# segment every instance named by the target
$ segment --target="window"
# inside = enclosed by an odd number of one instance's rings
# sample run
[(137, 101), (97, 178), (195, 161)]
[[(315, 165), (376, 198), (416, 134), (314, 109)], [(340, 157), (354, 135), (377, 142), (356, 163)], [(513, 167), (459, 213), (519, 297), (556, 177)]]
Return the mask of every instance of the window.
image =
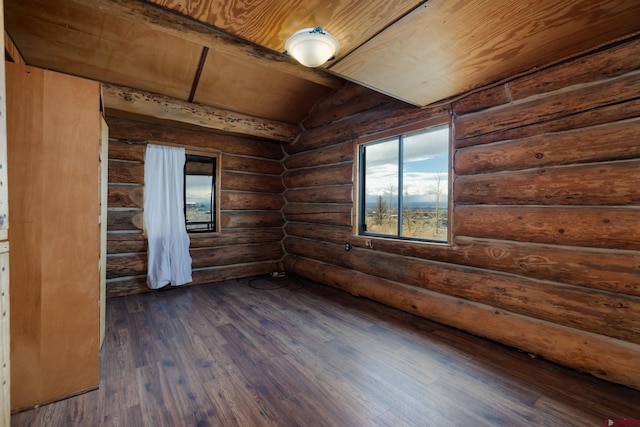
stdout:
[(359, 145), (359, 234), (365, 235), (437, 242), (448, 242), (449, 152), (449, 125), (442, 125), (423, 130)]
[(217, 197), (218, 190), (217, 161), (217, 156), (207, 156), (191, 154), (187, 153), (184, 171), (184, 207), (187, 232), (212, 232), (217, 231), (218, 227), (217, 220), (218, 216)]

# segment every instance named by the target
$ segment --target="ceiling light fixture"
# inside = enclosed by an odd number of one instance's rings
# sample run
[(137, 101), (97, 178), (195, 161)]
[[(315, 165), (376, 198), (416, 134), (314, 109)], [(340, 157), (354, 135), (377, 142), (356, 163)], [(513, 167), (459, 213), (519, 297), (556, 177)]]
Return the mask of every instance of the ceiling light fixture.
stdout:
[(314, 28), (307, 28), (297, 31), (286, 41), (285, 48), (285, 53), (291, 56), (303, 65), (309, 67), (317, 67), (322, 65), (329, 60), (335, 57), (339, 48), (339, 43), (333, 36), (318, 26)]

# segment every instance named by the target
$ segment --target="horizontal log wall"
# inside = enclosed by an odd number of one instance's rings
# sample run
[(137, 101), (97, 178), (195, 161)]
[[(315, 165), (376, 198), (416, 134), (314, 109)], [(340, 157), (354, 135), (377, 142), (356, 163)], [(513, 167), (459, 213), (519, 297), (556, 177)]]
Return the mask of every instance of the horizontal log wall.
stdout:
[[(303, 276), (504, 343), (609, 380), (640, 389), (640, 267), (640, 55), (640, 40), (636, 39), (470, 94), (448, 106), (453, 116), (453, 145), (452, 240), (449, 245), (428, 244), (358, 236), (354, 234), (354, 157), (358, 138), (444, 114), (443, 108), (414, 108), (369, 96), (350, 86), (323, 99), (303, 125), (307, 129), (295, 143), (284, 144), (288, 156), (285, 161), (285, 268)], [(354, 247), (345, 252), (346, 241)]]
[(193, 284), (205, 283), (258, 275), (281, 269), (283, 229), (284, 220), (281, 211), (284, 204), (282, 174), (284, 170), (282, 162), (283, 152), (279, 144), (266, 141), (154, 126), (116, 118), (109, 118), (109, 165), (107, 261), (107, 297), (113, 297), (149, 291), (146, 286), (147, 242), (143, 235), (144, 173), (145, 145), (138, 142), (147, 141), (158, 144), (167, 143), (200, 148), (209, 148), (221, 152), (221, 233), (190, 233), (193, 276)]

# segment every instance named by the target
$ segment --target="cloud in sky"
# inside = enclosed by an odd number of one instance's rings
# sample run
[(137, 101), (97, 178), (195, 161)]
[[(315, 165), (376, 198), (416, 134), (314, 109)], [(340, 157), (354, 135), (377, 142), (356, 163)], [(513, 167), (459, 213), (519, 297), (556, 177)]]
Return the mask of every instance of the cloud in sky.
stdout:
[[(409, 195), (409, 203), (430, 202), (435, 201), (436, 195), (439, 191), (441, 204), (447, 197), (448, 191), (449, 147), (447, 127), (435, 131), (424, 133), (410, 134), (404, 138), (403, 157), (404, 172), (403, 179), (403, 185), (404, 193)], [(390, 191), (397, 197), (398, 146), (397, 139), (393, 139), (370, 145), (366, 149), (366, 171), (367, 202), (375, 202), (380, 194), (384, 196), (388, 203)]]
[(187, 175), (186, 178), (186, 198), (187, 202), (203, 203), (207, 204), (210, 202), (212, 185), (212, 180), (211, 176)]

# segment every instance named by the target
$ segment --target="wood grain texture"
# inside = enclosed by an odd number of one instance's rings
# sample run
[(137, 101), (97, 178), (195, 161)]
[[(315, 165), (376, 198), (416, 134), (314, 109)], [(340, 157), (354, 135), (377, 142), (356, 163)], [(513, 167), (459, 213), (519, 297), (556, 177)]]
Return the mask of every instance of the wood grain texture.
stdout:
[(354, 271), (361, 271), (373, 276), (447, 295), (499, 308), (533, 318), (540, 319), (597, 334), (640, 344), (640, 335), (637, 328), (640, 323), (633, 314), (640, 308), (640, 302), (634, 297), (574, 287), (562, 286), (556, 283), (547, 283), (524, 278), (516, 278), (485, 270), (466, 268), (454, 265), (436, 264), (428, 260), (417, 260), (411, 257), (404, 257), (365, 248), (354, 248), (346, 255), (343, 244), (321, 243), (309, 240), (287, 237), (283, 243), (287, 252)]
[[(282, 73), (267, 69), (257, 61), (252, 61), (233, 52), (229, 54), (215, 50), (208, 53), (194, 99), (195, 103), (211, 105), (233, 111), (239, 111), (252, 116), (289, 123), (299, 131), (297, 124), (305, 117), (317, 99), (329, 93), (331, 89), (321, 84), (305, 80), (305, 76), (298, 76)], [(256, 103), (258, 93), (261, 101)], [(269, 52), (275, 57), (275, 53)]]
[(132, 185), (112, 184), (108, 186), (108, 207), (129, 207), (142, 208), (144, 205), (144, 186), (136, 185)]
[[(219, 282), (227, 280), (238, 279), (260, 275), (282, 270), (278, 262), (274, 261), (266, 261), (268, 262), (248, 263), (244, 263), (236, 265), (230, 265), (218, 266), (194, 270), (192, 273), (193, 280), (187, 286), (202, 284), (210, 284), (213, 282)], [(117, 278), (109, 280), (107, 286), (107, 298), (112, 298), (138, 294), (143, 293), (154, 292), (146, 285), (146, 276), (133, 276), (131, 277)]]
[(471, 93), (470, 95), (464, 96), (460, 99), (453, 102), (456, 113), (461, 115), (478, 111), (488, 108), (505, 104), (511, 101), (511, 97), (509, 91), (509, 86), (507, 82), (506, 84), (502, 84), (479, 91)]
[[(194, 101), (251, 116), (294, 123), (305, 117), (307, 111), (318, 97), (345, 84), (341, 78), (323, 71), (302, 67), (294, 60), (283, 54), (249, 42), (146, 3), (132, 0), (22, 1), (8, 0), (8, 33), (13, 34), (31, 64), (99, 81), (130, 87), (184, 101), (189, 100), (194, 77), (200, 72), (200, 86)], [(261, 103), (246, 95), (240, 96), (233, 95), (253, 93), (264, 82), (277, 86), (278, 91), (265, 92)], [(203, 47), (211, 51), (204, 68), (199, 69), (199, 60)], [(176, 119), (189, 121), (190, 117), (174, 110)], [(254, 78), (239, 78), (238, 73)]]
[(145, 275), (147, 270), (147, 260), (148, 258), (146, 253), (139, 253), (135, 254), (125, 254), (107, 255), (107, 279), (111, 279), (119, 277), (138, 275)]
[(284, 255), (282, 247), (279, 242), (262, 242), (260, 243), (218, 247), (193, 249), (190, 251), (192, 256), (194, 269), (216, 266), (250, 263), (278, 260)]
[[(566, 165), (636, 158), (640, 157), (640, 145), (636, 143), (640, 136), (640, 119), (635, 118), (627, 120), (560, 132), (542, 134), (526, 138), (504, 141), (498, 143), (467, 147), (456, 150), (454, 160), (455, 171), (460, 175), (516, 170), (558, 165)], [(607, 150), (602, 150), (599, 142), (607, 140)]]
[(478, 237), (490, 237), (496, 239), (600, 248), (640, 250), (640, 230), (634, 226), (640, 218), (640, 210), (636, 207), (568, 207), (496, 206), (459, 206), (454, 209), (453, 220), (454, 233), (461, 236)]
[(346, 226), (352, 225), (352, 205), (329, 203), (288, 203), (283, 210), (283, 214), (286, 216), (287, 220), (299, 222), (316, 223)]
[[(283, 251), (279, 242), (262, 242), (254, 244), (232, 245), (215, 247), (193, 248), (190, 251), (193, 269), (247, 263), (252, 263), (280, 259), (283, 255)], [(146, 275), (148, 258), (146, 253), (133, 253), (131, 254), (116, 254), (107, 256), (107, 279), (122, 277)]]
[(146, 252), (147, 248), (147, 238), (141, 232), (133, 233), (112, 231), (108, 233), (107, 240), (107, 253), (110, 254), (127, 253)]
[(289, 202), (302, 203), (306, 202), (311, 203), (353, 203), (353, 187), (350, 183), (345, 185), (325, 186), (317, 188), (311, 188), (287, 190), (284, 194), (285, 199)]
[(378, 278), (364, 273), (300, 257), (288, 256), (284, 259), (285, 268), (312, 280), (344, 290), (354, 295), (372, 299), (402, 310), (459, 328), (519, 348), (527, 348), (534, 354), (598, 377), (639, 389), (636, 358), (639, 350), (638, 345), (592, 334), (515, 314), (477, 303), (447, 296), (396, 282)]
[[(219, 233), (198, 233), (190, 235), (190, 248), (202, 248), (243, 244), (248, 244), (264, 242), (279, 242), (284, 236), (283, 229), (277, 228), (243, 229), (236, 229), (224, 230)], [(110, 232), (108, 239), (108, 253), (114, 254), (146, 252), (147, 246), (147, 238), (140, 233), (126, 233)]]
[(244, 262), (239, 264), (220, 266), (215, 266), (194, 270), (193, 274), (194, 280), (193, 284), (210, 284), (233, 279), (242, 279), (259, 275), (266, 275), (272, 272), (282, 270), (281, 264), (278, 259), (269, 261), (252, 263)]
[[(637, 4), (624, 0), (611, 1), (605, 5), (584, 0), (542, 1), (535, 4), (488, 0), (471, 2), (437, 0), (426, 3), (388, 28), (335, 65), (330, 66), (331, 70), (352, 80), (417, 105), (425, 106), (516, 75), (560, 61), (638, 32), (640, 28)], [(583, 32), (585, 28), (591, 28), (587, 34)]]
[(146, 275), (141, 275), (141, 276), (107, 279), (106, 288), (106, 295), (107, 301), (111, 298), (142, 293), (150, 292), (154, 291), (147, 286)]
[(109, 183), (116, 184), (135, 184), (144, 185), (144, 167), (142, 163), (116, 160), (109, 160), (108, 165), (108, 177)]
[(339, 164), (310, 168), (298, 169), (286, 172), (282, 178), (287, 188), (308, 187), (316, 187), (330, 185), (339, 185), (350, 184), (353, 180), (353, 164), (349, 162)]
[[(330, 74), (318, 70), (300, 67), (298, 63), (286, 56), (245, 41), (236, 37), (230, 37), (229, 34), (207, 26), (195, 23), (191, 20), (135, 0), (121, 0), (105, 2), (98, 0), (72, 0), (75, 2), (111, 15), (141, 24), (157, 32), (164, 33), (205, 46), (211, 50), (245, 58), (249, 64), (257, 64), (262, 68), (300, 77), (306, 80), (332, 88), (338, 88), (344, 84), (342, 80)], [(282, 48), (276, 50), (282, 53)]]
[[(202, 45), (172, 34), (151, 30), (148, 26), (136, 25), (130, 21), (75, 2), (34, 0), (30, 1), (5, 1), (7, 28), (30, 65), (56, 70), (64, 73), (82, 76), (96, 81), (111, 82), (152, 92), (157, 90), (168, 96), (186, 100), (197, 65)], [(166, 53), (158, 53), (156, 45), (167, 49)]]
[(259, 228), (266, 227), (268, 228), (282, 226), (284, 223), (284, 219), (281, 212), (272, 210), (264, 211), (247, 210), (245, 211), (222, 211), (221, 216), (221, 226), (224, 228)]
[(294, 144), (283, 144), (285, 151), (290, 154), (294, 154), (331, 145), (355, 140), (362, 137), (390, 131), (396, 128), (410, 125), (419, 126), (421, 122), (427, 122), (433, 125), (448, 122), (448, 114), (446, 109), (441, 107), (427, 108), (418, 108), (399, 101), (395, 101), (385, 105), (342, 120), (337, 121), (322, 127), (303, 132)]
[(143, 229), (144, 216), (141, 209), (109, 209), (107, 216), (107, 224), (109, 232), (116, 231), (138, 231)]
[[(450, 246), (354, 235), (352, 224), (333, 223), (330, 216), (311, 221), (295, 211), (331, 202), (309, 203), (302, 199), (320, 194), (341, 186), (314, 185), (288, 179), (350, 163), (344, 156), (355, 153), (356, 145), (380, 134), (376, 118), (396, 117), (389, 106), (363, 111), (304, 132), (295, 144), (283, 144), (287, 152), (286, 193), (300, 198), (285, 207), (285, 267), (313, 279), (413, 312), (517, 346), (525, 351), (553, 353), (557, 362), (597, 372), (608, 339), (619, 340), (620, 348), (638, 343), (636, 334), (639, 320), (635, 309), (625, 311), (626, 300), (634, 307), (640, 294), (640, 237), (636, 232), (639, 215), (637, 190), (639, 104), (636, 93), (637, 59), (622, 60), (622, 51), (632, 55), (634, 42), (621, 43), (579, 59), (517, 77), (496, 86), (470, 95), (453, 104), (454, 174)], [(500, 310), (505, 310), (510, 320), (522, 315), (527, 321), (509, 326), (517, 329), (511, 335)], [(512, 101), (509, 89), (518, 82), (525, 97)], [(604, 361), (607, 373), (618, 361), (620, 354)], [(467, 134), (466, 120), (474, 121), (478, 134)], [(548, 344), (562, 335), (564, 351)], [(598, 342), (599, 350), (582, 340), (585, 334)], [(394, 113), (412, 115), (413, 111), (397, 106)], [(354, 247), (349, 253), (344, 251), (345, 241)], [(618, 370), (624, 382), (634, 381)], [(333, 205), (354, 207), (350, 201)], [(326, 110), (335, 108), (327, 97)], [(475, 311), (479, 304), (488, 311)], [(343, 97), (347, 104), (354, 96)]]
[(371, 93), (371, 89), (365, 87), (351, 82), (346, 82), (342, 87), (338, 88), (324, 97), (318, 100), (309, 113), (310, 115), (321, 114), (326, 111), (349, 103), (349, 101), (357, 97), (364, 96)]
[(100, 247), (99, 208), (99, 159), (101, 136), (100, 89), (99, 83), (31, 67), (7, 63), (7, 132), (11, 214), (13, 218), (10, 233), (12, 243), (10, 264), (12, 279), (11, 296), (11, 404), (13, 410), (49, 402), (97, 387), (99, 382), (99, 311), (100, 289), (99, 264)]
[(281, 194), (269, 193), (233, 192), (227, 191), (223, 191), (220, 196), (221, 209), (228, 210), (279, 210), (284, 206), (285, 201)]
[(202, 130), (198, 131), (181, 129), (173, 127), (153, 125), (114, 117), (107, 117), (107, 122), (109, 126), (110, 138), (149, 142), (155, 141), (159, 143), (165, 142), (187, 146), (219, 150), (225, 153), (250, 156), (275, 160), (281, 159), (284, 155), (282, 148), (279, 144), (263, 140), (207, 132)]
[(618, 103), (596, 107), (585, 111), (579, 111), (572, 115), (560, 115), (548, 121), (541, 121), (527, 126), (517, 127), (506, 127), (505, 129), (464, 139), (455, 139), (454, 147), (459, 148), (501, 141), (520, 139), (553, 132), (560, 132), (601, 125), (624, 120), (637, 118), (640, 114), (640, 100), (634, 97), (628, 100), (623, 100)]
[(469, 204), (522, 205), (550, 205), (635, 206), (640, 205), (640, 160), (631, 160), (627, 161), (605, 162), (575, 166), (539, 168), (516, 172), (461, 176), (454, 181), (455, 203), (461, 205)]
[(318, 0), (265, 1), (253, 7), (236, 4), (229, 5), (220, 0), (194, 1), (160, 0), (152, 0), (152, 2), (223, 30), (278, 52), (284, 52), (285, 42), (294, 32), (303, 28), (320, 26), (340, 40), (339, 58), (344, 56), (395, 21), (420, 3), (416, 0), (402, 0), (394, 2), (386, 2), (382, 0), (366, 1), (333, 1), (330, 7)]
[(109, 159), (116, 160), (123, 160), (139, 162), (144, 162), (146, 153), (146, 144), (139, 143), (135, 144), (113, 139), (109, 141), (108, 153)]
[(459, 263), (482, 268), (507, 272), (536, 279), (548, 280), (571, 285), (598, 289), (640, 297), (640, 254), (636, 251), (616, 251), (546, 245), (535, 245), (510, 241), (487, 241), (478, 239), (458, 237), (454, 240), (455, 244), (453, 251)]
[(640, 89), (640, 73), (635, 71), (624, 75), (605, 80), (573, 87), (569, 89), (554, 92), (545, 97), (532, 98), (500, 110), (485, 111), (463, 116), (456, 123), (456, 138), (460, 140), (475, 136), (528, 126), (541, 122), (545, 122), (589, 110), (609, 105), (614, 105), (622, 101), (633, 99)]
[[(131, 175), (142, 178), (144, 173), (143, 156), (145, 144), (138, 143), (130, 144), (124, 141), (148, 141), (154, 143), (176, 145), (198, 150), (212, 150), (219, 155), (222, 187), (219, 204), (223, 212), (219, 221), (220, 231), (215, 233), (191, 233), (190, 237), (194, 284), (266, 273), (281, 269), (278, 261), (284, 256), (280, 242), (284, 236), (282, 226), (284, 221), (280, 210), (285, 203), (282, 193), (284, 188), (280, 175), (285, 167), (277, 159), (283, 155), (281, 148), (272, 142), (197, 132), (167, 127), (159, 127), (111, 118), (113, 128), (112, 139), (115, 143), (111, 153), (111, 180), (137, 181)], [(144, 185), (110, 183), (110, 211), (107, 217), (109, 228), (107, 243), (108, 256), (107, 271), (108, 276), (107, 293), (110, 297), (146, 292), (147, 246), (146, 238), (141, 232), (143, 215), (141, 202), (144, 197)], [(244, 273), (241, 265), (249, 265)]]
[(393, 101), (394, 99), (384, 94), (377, 92), (369, 92), (350, 99), (346, 102), (334, 106), (333, 108), (321, 110), (314, 114), (311, 114), (300, 123), (303, 128), (307, 130), (319, 127), (349, 116), (353, 114), (383, 106)]
[(289, 156), (284, 162), (287, 169), (297, 169), (306, 167), (310, 165), (318, 165), (338, 163), (342, 162), (353, 161), (354, 157), (354, 146), (351, 140), (343, 143), (300, 153)]
[[(99, 390), (12, 416), (15, 425), (142, 425), (162, 423), (175, 425), (228, 426), (314, 425), (320, 420), (327, 425), (422, 425), (426, 419), (440, 424), (489, 426), (500, 423), (506, 425), (599, 425), (605, 418), (633, 419), (640, 392), (603, 381), (505, 347), (347, 293), (295, 278), (276, 281), (254, 278), (109, 300), (108, 313), (108, 334), (104, 349), (103, 385)], [(496, 327), (496, 332), (530, 331), (522, 325), (538, 326), (519, 317), (501, 313), (493, 317), (517, 328)], [(571, 330), (556, 330), (552, 337), (566, 352)], [(464, 305), (458, 312), (481, 312), (483, 308)], [(587, 337), (588, 343), (603, 349), (603, 343)], [(262, 287), (283, 287), (269, 291), (248, 286)], [(546, 332), (551, 327), (542, 323), (539, 327)], [(619, 351), (614, 341), (611, 351)]]
[(220, 131), (280, 141), (294, 141), (300, 132), (298, 127), (280, 121), (262, 118), (221, 108), (213, 107), (204, 104), (188, 102), (177, 98), (150, 92), (104, 83), (103, 88), (103, 101), (106, 108), (153, 118), (190, 124)]
[(549, 92), (569, 86), (577, 85), (603, 79), (619, 76), (640, 68), (640, 59), (637, 54), (640, 44), (640, 38), (636, 37), (627, 42), (595, 53), (591, 55), (581, 57), (557, 65), (543, 73), (535, 73), (523, 76), (509, 83), (509, 92), (513, 100), (521, 99), (538, 94)]
[(280, 227), (275, 227), (271, 228), (265, 227), (250, 229), (226, 229), (213, 235), (205, 233), (193, 234), (190, 237), (190, 248), (198, 248), (222, 246), (249, 244), (255, 244), (263, 242), (280, 242), (284, 236), (284, 230)]
[(268, 160), (257, 158), (245, 157), (230, 155), (224, 155), (221, 160), (221, 166), (222, 170), (238, 172), (257, 173), (263, 174), (280, 175), (284, 172), (284, 168), (281, 162), (273, 160)]
[[(190, 248), (204, 248), (234, 245), (251, 244), (265, 242), (279, 242), (284, 236), (284, 231), (279, 227), (274, 228), (244, 229), (227, 229), (215, 234), (207, 233), (195, 233), (190, 235)], [(147, 248), (147, 239), (142, 233), (112, 232), (108, 234), (107, 246), (109, 254), (118, 254), (146, 252)]]
[(260, 174), (253, 174), (240, 172), (226, 171), (222, 171), (221, 176), (221, 187), (222, 191), (244, 191), (260, 193), (276, 193), (280, 194), (285, 188), (281, 177), (279, 176)]
[(285, 230), (287, 235), (307, 238), (336, 243), (351, 242), (358, 239), (352, 233), (351, 227), (330, 225), (328, 224), (314, 224), (310, 223), (289, 221), (285, 226)]
[(450, 264), (482, 268), (489, 270), (514, 274), (518, 276), (598, 289), (630, 295), (640, 296), (640, 254), (636, 251), (621, 251), (601, 250), (561, 247), (550, 245), (533, 245), (529, 243), (455, 237), (452, 246), (438, 245), (418, 245), (414, 243), (389, 239), (354, 236), (349, 227), (299, 222), (288, 222), (285, 228), (288, 235), (343, 245), (345, 241), (351, 243), (354, 247), (367, 248), (367, 241), (377, 251)]
[(640, 64), (636, 53), (640, 44), (640, 40), (636, 37), (627, 42), (614, 47), (558, 64), (542, 73), (534, 73), (528, 74), (502, 85), (470, 94), (454, 102), (454, 109), (459, 114), (464, 114), (508, 103), (512, 101), (541, 93), (549, 92), (569, 86), (617, 76), (637, 69)]

